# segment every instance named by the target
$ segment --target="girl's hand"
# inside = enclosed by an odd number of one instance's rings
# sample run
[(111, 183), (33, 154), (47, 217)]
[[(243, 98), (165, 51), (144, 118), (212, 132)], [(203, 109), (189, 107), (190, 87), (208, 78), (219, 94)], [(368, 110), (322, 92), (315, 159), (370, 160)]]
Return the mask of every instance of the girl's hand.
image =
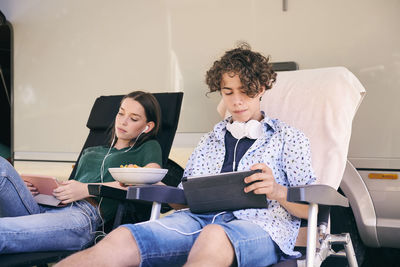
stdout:
[(286, 187), (281, 185), (276, 182), (271, 169), (267, 165), (263, 163), (259, 163), (251, 166), (251, 170), (259, 169), (263, 171), (260, 173), (256, 173), (250, 176), (245, 178), (244, 180), (246, 184), (253, 183), (250, 185), (245, 187), (244, 190), (247, 193), (252, 191), (256, 194), (265, 194), (268, 199), (276, 200), (280, 202), (282, 201), (286, 201), (286, 197), (287, 193)]
[(160, 168), (162, 167), (158, 164), (156, 163), (149, 163), (146, 165), (142, 167), (145, 168)]
[(60, 183), (60, 186), (53, 191), (53, 195), (58, 199), (62, 201), (63, 204), (66, 204), (89, 197), (88, 186), (88, 184), (79, 182), (75, 180), (69, 180)]
[(32, 186), (34, 185), (29, 182), (25, 181), (24, 182), (25, 184), (30, 192), (31, 192), (32, 196), (35, 196), (39, 194), (39, 193), (36, 187)]

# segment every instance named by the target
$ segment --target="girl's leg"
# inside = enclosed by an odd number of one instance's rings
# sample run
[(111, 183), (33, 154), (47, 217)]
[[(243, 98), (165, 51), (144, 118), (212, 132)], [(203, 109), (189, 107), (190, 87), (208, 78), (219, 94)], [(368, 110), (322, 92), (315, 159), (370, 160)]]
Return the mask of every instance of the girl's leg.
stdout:
[(71, 206), (60, 208), (48, 208), (44, 213), (17, 217), (0, 218), (0, 253), (11, 253), (41, 251), (64, 250), (79, 250), (92, 244), (96, 229), (100, 223), (100, 218), (98, 214), (97, 209), (85, 201), (80, 201)]
[(25, 184), (11, 164), (7, 161), (4, 158), (0, 157), (0, 217), (10, 217), (27, 215), (40, 213), (40, 207), (34, 199), (31, 193), (25, 185)]

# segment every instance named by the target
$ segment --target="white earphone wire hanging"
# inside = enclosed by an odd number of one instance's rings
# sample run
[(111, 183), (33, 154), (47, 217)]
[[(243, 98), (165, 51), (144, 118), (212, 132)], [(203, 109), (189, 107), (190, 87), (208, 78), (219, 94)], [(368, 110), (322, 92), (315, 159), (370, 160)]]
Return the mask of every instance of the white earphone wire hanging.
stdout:
[(233, 161), (233, 166), (232, 171), (235, 171), (236, 163), (236, 151), (238, 144), (241, 139), (241, 138), (237, 140), (234, 148)]
[[(157, 223), (163, 227), (169, 230), (174, 231), (180, 234), (185, 235), (187, 236), (196, 234), (202, 231), (202, 229), (200, 229), (196, 231), (188, 233), (180, 231), (179, 229), (174, 228), (167, 226), (158, 220), (153, 220), (155, 221), (148, 221), (138, 224), (145, 224), (143, 223), (153, 222)], [(217, 216), (221, 215), (225, 213), (226, 213), (226, 210), (215, 215), (212, 220), (211, 224), (213, 224)]]
[[(100, 169), (100, 173), (101, 183), (104, 183), (104, 176), (105, 172), (104, 168), (105, 160), (113, 153), (110, 153), (111, 150), (116, 141), (116, 135), (114, 134), (113, 140), (102, 162)], [(104, 220), (101, 215), (100, 208), (101, 204), (103, 200), (103, 197), (100, 197), (100, 199), (97, 208), (98, 213), (100, 216), (102, 228), (102, 231), (97, 231), (95, 232), (100, 232), (102, 234), (97, 237), (96, 237), (95, 241), (101, 236), (105, 236), (106, 234), (104, 230)], [(134, 142), (132, 146), (129, 146), (131, 147), (122, 153), (125, 153), (129, 151), (133, 148), (140, 136), (142, 134), (150, 127), (146, 126), (144, 130), (136, 137)]]
[[(106, 158), (112, 154), (113, 153), (109, 153), (111, 150), (113, 146), (115, 141), (116, 141), (116, 137), (114, 134), (114, 137), (109, 149), (104, 158), (102, 162), (101, 168), (100, 169), (101, 183), (103, 183), (104, 171), (104, 165)], [(125, 153), (131, 150), (134, 146), (139, 138), (148, 128), (148, 126), (146, 126), (146, 128), (141, 132), (139, 134), (135, 139), (135, 140), (132, 146), (129, 146), (131, 147), (123, 152), (124, 153)]]

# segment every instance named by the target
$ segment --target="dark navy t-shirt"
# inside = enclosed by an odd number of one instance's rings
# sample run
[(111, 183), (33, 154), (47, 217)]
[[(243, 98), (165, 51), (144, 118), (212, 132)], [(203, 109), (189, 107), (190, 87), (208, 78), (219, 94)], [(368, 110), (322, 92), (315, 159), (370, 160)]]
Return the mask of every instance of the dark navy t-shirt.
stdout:
[[(230, 132), (226, 130), (225, 139), (225, 150), (226, 150), (224, 162), (221, 171), (221, 173), (228, 172), (237, 171), (238, 164), (240, 160), (246, 152), (251, 146), (254, 143), (256, 139), (250, 139), (246, 137), (241, 139), (240, 139), (235, 152), (235, 146), (237, 142), (238, 139), (234, 138)], [(236, 153), (235, 164), (235, 170), (233, 170), (233, 164), (234, 152)]]

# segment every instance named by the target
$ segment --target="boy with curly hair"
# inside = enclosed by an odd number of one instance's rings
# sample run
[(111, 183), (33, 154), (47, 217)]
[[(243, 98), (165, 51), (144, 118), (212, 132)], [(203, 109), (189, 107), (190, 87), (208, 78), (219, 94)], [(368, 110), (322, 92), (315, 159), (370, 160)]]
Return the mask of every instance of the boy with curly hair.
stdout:
[(276, 263), (283, 257), (295, 257), (299, 254), (293, 250), (300, 223), (300, 218), (307, 218), (308, 206), (285, 201), (288, 187), (309, 184), (315, 181), (315, 176), (311, 167), (311, 158), (309, 142), (303, 133), (276, 119), (271, 119), (260, 110), (260, 101), (266, 90), (271, 89), (277, 75), (272, 69), (268, 59), (259, 53), (252, 51), (247, 44), (241, 44), (239, 47), (226, 52), (220, 60), (216, 60), (206, 75), (206, 82), (212, 92), (218, 91), (231, 116), (215, 125), (212, 131), (203, 136), (186, 165), (184, 176), (215, 174), (224, 172), (260, 169), (262, 171), (245, 178), (247, 185), (244, 189), (246, 193), (266, 195), (266, 208), (195, 214), (186, 209), (182, 209), (159, 220), (144, 223), (123, 225), (112, 232), (96, 246), (71, 257), (62, 262), (66, 266), (91, 264), (95, 265), (138, 266), (266, 266)]

